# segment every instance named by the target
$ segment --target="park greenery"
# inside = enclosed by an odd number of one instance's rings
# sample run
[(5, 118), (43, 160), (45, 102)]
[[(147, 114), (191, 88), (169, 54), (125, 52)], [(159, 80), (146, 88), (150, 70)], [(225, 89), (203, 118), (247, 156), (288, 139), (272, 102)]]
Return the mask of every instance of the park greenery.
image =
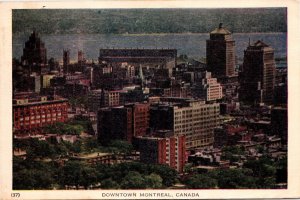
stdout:
[(275, 166), (284, 160), (280, 160), (276, 162), (266, 158), (260, 159), (256, 161), (249, 161), (244, 168), (226, 169), (220, 169), (202, 173), (191, 174), (183, 179), (178, 179), (178, 173), (174, 170), (165, 165), (161, 165), (145, 164), (137, 162), (127, 162), (113, 165), (105, 164), (89, 165), (79, 161), (66, 161), (64, 165), (61, 165), (56, 162), (52, 161), (25, 160), (14, 157), (13, 167), (14, 173), (14, 189), (64, 189), (66, 185), (71, 186), (88, 188), (97, 185), (103, 189), (166, 189), (181, 181), (189, 189), (244, 189), (248, 188), (257, 189), (275, 188), (276, 184), (280, 182), (277, 178), (279, 168)]
[[(84, 118), (78, 118), (65, 124), (59, 122), (51, 125), (45, 128), (50, 133), (57, 133), (43, 141), (37, 138), (19, 139), (14, 139), (13, 144), (13, 149), (21, 149), (26, 151), (26, 160), (15, 156), (13, 159), (13, 185), (14, 189), (65, 189), (65, 186), (79, 187), (87, 189), (91, 187), (106, 189), (162, 189), (171, 187), (178, 183), (183, 183), (187, 189), (209, 189), (213, 188), (228, 189), (262, 188), (263, 189), (275, 188), (277, 183), (287, 183), (287, 158), (276, 160), (269, 158), (263, 148), (259, 147), (256, 149), (264, 154), (259, 159), (249, 158), (244, 163), (241, 168), (218, 169), (206, 171), (201, 170), (197, 171), (190, 163), (185, 166), (185, 173), (180, 176), (177, 171), (165, 165), (157, 165), (145, 164), (137, 162), (128, 162), (116, 164), (99, 164), (93, 165), (80, 161), (70, 159), (70, 156), (77, 154), (83, 155), (96, 152), (111, 153), (115, 159), (130, 155), (134, 148), (130, 142), (119, 140), (113, 140), (105, 146), (101, 145), (95, 136), (89, 135), (83, 137), (79, 135), (83, 131), (87, 131), (90, 126)], [(229, 160), (231, 163), (240, 161), (242, 156), (245, 156), (245, 149), (237, 146), (227, 146), (222, 149), (221, 160)], [(66, 141), (56, 139), (61, 134), (73, 134), (77, 136), (77, 140), (73, 143)]]
[(222, 149), (222, 153), (221, 158), (223, 160), (229, 160), (231, 163), (240, 161), (241, 160), (241, 156), (245, 155), (245, 149), (243, 147), (235, 146), (226, 146)]
[(65, 189), (65, 186), (83, 187), (87, 189), (92, 186), (98, 185), (104, 189), (151, 189), (166, 188), (176, 183), (178, 175), (176, 171), (164, 165), (148, 165), (136, 162), (124, 163), (111, 165), (105, 164), (89, 165), (79, 161), (67, 161), (64, 165), (60, 165), (54, 161), (44, 162), (33, 160), (29, 161), (14, 157), (13, 170), (14, 170), (13, 183), (13, 189)]
[(43, 129), (44, 133), (62, 135), (75, 135), (79, 136), (83, 132), (92, 134), (93, 132), (92, 124), (90, 120), (84, 117), (76, 117), (76, 118), (71, 120), (67, 122), (55, 122), (55, 123), (44, 126)]
[(286, 158), (275, 161), (270, 158), (266, 156), (264, 156), (257, 160), (253, 159), (248, 160), (244, 165), (243, 168), (238, 168), (220, 169), (209, 171), (205, 173), (202, 172), (189, 174), (189, 176), (182, 179), (182, 181), (186, 186), (187, 188), (194, 189), (206, 189), (210, 188), (231, 189), (266, 189), (266, 188), (270, 189), (275, 188), (277, 183), (287, 182), (287, 177)]
[[(269, 188), (275, 188), (277, 183), (287, 183), (287, 162), (286, 158), (277, 160), (264, 156), (258, 159), (250, 159), (244, 163), (243, 168), (217, 169), (205, 172), (203, 171), (191, 170), (180, 177), (177, 171), (165, 165), (144, 164), (139, 162), (127, 162), (116, 164), (99, 164), (93, 165), (80, 161), (69, 159), (69, 155), (74, 153), (83, 154), (93, 152), (109, 152), (117, 156), (128, 154), (133, 148), (130, 143), (123, 141), (112, 141), (108, 146), (100, 146), (95, 138), (84, 138), (73, 143), (62, 141), (59, 143), (53, 140), (45, 141), (41, 141), (35, 138), (26, 140), (14, 140), (14, 148), (26, 149), (27, 154), (25, 159), (13, 157), (13, 185), (14, 189), (65, 189), (65, 186), (71, 186), (78, 189), (79, 187), (87, 189), (93, 186), (98, 188), (107, 189), (162, 189), (171, 187), (178, 183), (183, 183), (187, 189), (209, 189), (218, 188), (222, 189)], [(229, 148), (229, 150), (235, 153), (241, 149)], [(186, 170), (192, 168), (187, 165)]]

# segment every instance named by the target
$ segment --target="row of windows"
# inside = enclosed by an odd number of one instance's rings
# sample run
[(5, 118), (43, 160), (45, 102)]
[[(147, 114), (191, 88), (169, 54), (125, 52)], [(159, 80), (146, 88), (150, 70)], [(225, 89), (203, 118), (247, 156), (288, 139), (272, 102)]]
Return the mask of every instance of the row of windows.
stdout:
[[(30, 116), (25, 117), (21, 117), (20, 116), (19, 121), (24, 121), (22, 120), (28, 121), (29, 119), (33, 119), (46, 118), (47, 116), (47, 118), (51, 117), (51, 114), (46, 114), (48, 115), (37, 115), (29, 117)], [(54, 113), (53, 112), (52, 117), (60, 116), (63, 114), (61, 113), (56, 113), (58, 114)]]
[(34, 106), (19, 108), (15, 108), (19, 111), (20, 110), (33, 110), (46, 109), (59, 108), (63, 107), (61, 108), (66, 108), (67, 103), (61, 103), (59, 104), (54, 104), (44, 105)]
[(206, 109), (198, 109), (183, 111), (180, 112), (180, 111), (175, 112), (175, 116), (182, 115), (188, 115), (201, 113), (204, 114), (208, 113), (207, 114), (213, 111), (218, 111), (219, 109), (219, 107), (211, 107)]
[(185, 118), (179, 118), (175, 117), (175, 124), (183, 123), (187, 123), (204, 122), (209, 123), (209, 122), (217, 120), (219, 118), (218, 115), (213, 115), (212, 113), (212, 115), (197, 117), (187, 119)]
[(31, 124), (41, 124), (47, 122), (55, 121), (59, 121), (63, 118), (48, 118), (50, 119), (45, 120), (47, 119), (36, 120), (28, 122), (27, 121), (18, 123), (16, 123), (16, 125), (25, 126), (29, 126)]
[(59, 109), (46, 110), (32, 111), (34, 112), (30, 111), (26, 110), (27, 111), (14, 112), (16, 116), (17, 115), (37, 115), (42, 113), (42, 114), (46, 113), (61, 112), (66, 111), (66, 109), (61, 109), (57, 108)]

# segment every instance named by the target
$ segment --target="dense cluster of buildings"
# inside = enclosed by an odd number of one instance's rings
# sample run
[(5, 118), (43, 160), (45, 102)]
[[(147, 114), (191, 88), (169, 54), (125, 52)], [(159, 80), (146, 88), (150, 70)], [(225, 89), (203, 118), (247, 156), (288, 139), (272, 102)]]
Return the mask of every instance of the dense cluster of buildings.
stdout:
[[(24, 47), (21, 61), (13, 60), (13, 136), (43, 134), (42, 127), (58, 122), (66, 122), (74, 116), (79, 114), (83, 115), (96, 116), (94, 127), (97, 139), (103, 146), (114, 140), (125, 140), (134, 145), (140, 153), (140, 162), (166, 164), (182, 172), (188, 156), (198, 152), (191, 160), (199, 157), (222, 163), (213, 153), (204, 153), (207, 149), (220, 148), (230, 145), (252, 145), (259, 134), (263, 135), (263, 145), (269, 145), (271, 140), (275, 138), (281, 145), (271, 147), (280, 148), (287, 144), (287, 138), (286, 73), (276, 70), (275, 66), (274, 51), (270, 46), (260, 41), (248, 45), (244, 52), (244, 61), (240, 66), (236, 61), (235, 42), (230, 31), (221, 25), (210, 33), (210, 37), (206, 42), (207, 57), (205, 63), (193, 60), (178, 63), (177, 49), (100, 49), (98, 63), (87, 61), (83, 51), (78, 51), (78, 60), (74, 63), (70, 63), (70, 50), (62, 50), (62, 65), (53, 58), (47, 59), (47, 51), (43, 42), (34, 30)], [(99, 160), (110, 162), (111, 157), (106, 155), (102, 158), (95, 154), (90, 162), (95, 162)], [(84, 159), (74, 155), (72, 159)]]

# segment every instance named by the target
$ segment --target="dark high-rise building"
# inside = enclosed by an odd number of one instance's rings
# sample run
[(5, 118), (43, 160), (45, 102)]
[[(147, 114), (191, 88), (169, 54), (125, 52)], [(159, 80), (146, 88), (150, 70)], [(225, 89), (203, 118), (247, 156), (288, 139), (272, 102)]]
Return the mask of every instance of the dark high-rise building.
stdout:
[(83, 51), (78, 51), (78, 63), (81, 63), (85, 61), (85, 59)]
[(240, 86), (239, 97), (241, 102), (253, 104), (258, 103), (265, 103), (269, 104), (273, 101), (275, 78), (275, 69), (274, 50), (269, 46), (261, 41), (256, 41), (253, 45), (249, 45), (244, 52), (244, 58), (243, 67), (240, 78)]
[(68, 73), (68, 66), (70, 63), (70, 50), (63, 50), (63, 64), (64, 72)]
[(132, 125), (132, 110), (131, 108), (121, 107), (116, 107), (114, 108), (103, 108), (98, 111), (98, 137), (99, 141), (103, 144), (107, 144), (112, 140), (124, 140), (131, 141), (133, 136)]
[(226, 29), (227, 28), (222, 27), (222, 23), (220, 23), (219, 27), (214, 30), (210, 33), (210, 38), (206, 43), (206, 53), (207, 65), (208, 71), (212, 72), (212, 76), (217, 78), (226, 77), (230, 77), (235, 75), (235, 67), (236, 63), (235, 52), (235, 41), (233, 40), (231, 32)]
[(129, 104), (124, 106), (115, 107), (111, 108), (103, 108), (98, 111), (98, 138), (101, 143), (106, 144), (113, 140), (126, 140), (130, 142), (132, 141), (133, 137), (140, 136), (144, 136), (149, 128), (149, 104), (145, 103), (137, 103), (133, 104)]
[(22, 63), (23, 63), (26, 65), (34, 65), (32, 64), (39, 65), (46, 65), (47, 63), (47, 51), (45, 47), (44, 42), (42, 42), (36, 31), (33, 31), (33, 32), (30, 36), (28, 41), (26, 43), (25, 41), (25, 46), (23, 50), (23, 55), (21, 58)]
[(273, 107), (271, 111), (271, 122), (273, 134), (277, 135), (281, 138), (282, 142), (282, 144), (287, 144), (288, 136), (288, 114), (287, 107)]

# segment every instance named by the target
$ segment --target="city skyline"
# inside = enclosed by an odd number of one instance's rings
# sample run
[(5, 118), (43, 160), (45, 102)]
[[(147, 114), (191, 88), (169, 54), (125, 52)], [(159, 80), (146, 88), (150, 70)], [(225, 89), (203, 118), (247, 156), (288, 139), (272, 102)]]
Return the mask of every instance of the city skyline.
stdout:
[[(135, 16), (146, 15), (145, 20), (152, 19), (148, 12), (157, 11), (161, 12), (166, 11), (166, 16), (172, 16), (169, 9), (90, 9), (91, 13), (109, 16), (119, 11), (117, 26), (102, 36), (99, 28), (95, 35), (92, 28), (87, 31), (83, 31), (86, 27), (80, 22), (77, 27), (61, 29), (52, 26), (53, 20), (48, 20), (48, 28), (31, 28), (19, 19), (26, 11), (21, 9), (17, 17), (24, 31), (13, 26), (13, 103), (14, 123), (19, 130), (13, 129), (14, 139), (13, 146), (14, 154), (13, 187), (27, 190), (36, 189), (63, 189), (112, 188), (125, 190), (142, 188), (165, 189), (167, 198), (169, 189), (184, 189), (267, 188), (271, 189), (288, 187), (285, 177), (288, 144), (287, 121), (287, 67), (287, 8), (276, 8), (245, 8), (210, 9), (214, 12), (226, 10), (232, 12), (232, 16), (242, 14), (268, 12), (262, 18), (273, 12), (280, 11), (274, 17), (284, 16), (276, 26), (278, 33), (265, 33), (271, 30), (260, 29), (260, 24), (252, 29), (262, 33), (254, 33), (248, 29), (241, 30), (237, 23), (244, 18), (239, 16), (235, 22), (223, 20), (219, 17), (212, 18), (210, 25), (203, 29), (179, 29), (176, 33), (169, 27), (170, 33), (157, 29), (155, 35), (150, 29), (142, 33), (139, 28), (123, 32), (119, 16), (131, 10)], [(232, 39), (235, 43), (231, 60), (235, 60), (225, 74), (214, 71), (218, 64), (207, 64), (208, 53), (206, 44), (211, 40), (210, 34), (223, 27), (232, 33)], [(241, 91), (240, 85), (246, 69), (251, 70), (251, 56), (246, 59), (246, 53), (251, 46), (270, 47), (273, 56), (262, 62), (267, 68), (256, 68), (268, 73), (260, 79), (248, 79), (242, 84), (261, 90), (254, 95), (262, 95), (252, 102), (239, 96), (243, 92), (248, 93), (245, 85)], [(42, 44), (39, 48), (41, 53), (38, 57), (46, 56), (41, 63), (29, 60), (34, 58), (25, 44), (35, 30)], [(27, 166), (26, 162), (33, 164), (29, 171), (36, 170), (34, 177), (38, 182), (22, 186), (22, 165)], [(53, 167), (45, 163), (35, 163), (37, 158), (59, 164), (58, 168), (62, 173), (59, 179)], [(60, 122), (60, 116), (67, 113), (55, 105), (55, 101), (68, 102), (67, 117)], [(44, 185), (38, 185), (40, 174), (39, 164), (46, 167)], [(255, 165), (273, 166), (271, 171), (261, 171), (259, 176), (255, 171)], [(174, 9), (178, 12), (184, 10), (199, 15), (199, 11), (209, 10), (201, 7), (201, 9)], [(175, 56), (163, 57), (163, 51), (176, 50)], [(28, 143), (20, 139), (29, 133), (29, 137), (38, 137), (37, 141), (28, 138)], [(243, 184), (228, 173), (233, 173), (246, 180)], [(72, 170), (80, 176), (77, 181), (69, 174)], [(99, 166), (107, 166), (106, 170), (111, 177), (100, 175), (105, 171)], [(28, 120), (31, 125), (27, 127), (27, 107), (30, 114)], [(210, 61), (217, 57), (212, 49)], [(226, 177), (230, 178), (234, 184), (224, 182)], [(274, 86), (264, 82), (272, 79)], [(163, 174), (163, 170), (170, 175), (167, 179)], [(17, 24), (14, 18), (17, 14), (13, 12), (13, 24)], [(36, 24), (45, 20), (42, 15)], [(39, 152), (44, 144), (44, 153), (32, 153)], [(136, 169), (131, 173), (127, 173), (126, 169)], [(74, 18), (75, 9), (69, 11)], [(45, 10), (46, 14), (51, 17), (50, 10)], [(221, 63), (228, 62), (228, 55)], [(57, 16), (63, 16), (63, 8)], [(117, 174), (122, 179), (118, 182), (116, 178)], [(133, 180), (142, 182), (138, 186)], [(231, 15), (219, 14), (225, 18)], [(83, 172), (88, 178), (82, 179)], [(37, 128), (32, 128), (33, 124), (38, 124)], [(79, 13), (80, 18), (84, 19), (84, 15)], [(58, 31), (52, 32), (49, 26)], [(37, 11), (26, 20), (41, 11)], [(220, 45), (211, 45), (218, 49)], [(274, 75), (269, 71), (274, 68)], [(41, 110), (38, 105), (45, 105)], [(154, 167), (154, 162), (160, 166)], [(83, 14), (87, 10), (80, 10)], [(69, 145), (63, 141), (70, 141)], [(177, 173), (177, 180), (173, 179)], [(192, 194), (197, 196), (198, 192)]]
[[(180, 181), (184, 188), (280, 188), (279, 184), (287, 178), (286, 171), (273, 168), (273, 173), (264, 175), (267, 171), (256, 174), (253, 162), (257, 165), (279, 165), (278, 161), (286, 162), (287, 143), (283, 142), (287, 133), (287, 120), (279, 125), (280, 131), (273, 130), (270, 126), (279, 115), (284, 116), (287, 111), (287, 99), (274, 96), (275, 91), (283, 96), (287, 93), (287, 78), (286, 69), (277, 69), (275, 86), (275, 65), (274, 50), (266, 44), (258, 40), (253, 46), (249, 41), (242, 64), (237, 63), (235, 40), (231, 31), (221, 23), (209, 33), (210, 38), (206, 40), (206, 59), (199, 61), (187, 57), (190, 55), (178, 55), (177, 49), (139, 48), (100, 48), (98, 60), (88, 61), (85, 51), (77, 50), (77, 62), (70, 63), (70, 50), (62, 50), (63, 66), (54, 58), (48, 58), (46, 46), (35, 28), (25, 43), (21, 60), (14, 58), (13, 69), (13, 125), (15, 162), (35, 162), (38, 157), (48, 158), (52, 164), (59, 164), (64, 173), (62, 178), (50, 179), (45, 183), (47, 188), (53, 188), (55, 183), (60, 188), (66, 187), (77, 188), (101, 188), (130, 189), (175, 187), (176, 181)], [(124, 178), (118, 185), (114, 176), (104, 178), (96, 173), (104, 173), (96, 166), (126, 166), (131, 164), (151, 166), (157, 164), (161, 167), (170, 166), (164, 173), (144, 172), (137, 170), (132, 173), (123, 172)], [(74, 165), (78, 166), (72, 170), (92, 170), (86, 179), (73, 179), (68, 168)], [(237, 173), (250, 183), (245, 185), (237, 181), (234, 185), (223, 180), (223, 172), (232, 180), (236, 179), (229, 173)], [(14, 176), (14, 187), (22, 189), (23, 184), (19, 177), (22, 170), (16, 164)], [(259, 100), (251, 101), (249, 97), (240, 98), (247, 92), (253, 92)], [(212, 178), (210, 168), (221, 175), (219, 179)], [(163, 173), (178, 174), (178, 179), (173, 176), (166, 178)], [(266, 113), (274, 111), (274, 106), (279, 108), (270, 118)], [(255, 81), (252, 79), (258, 74), (262, 74)], [(34, 184), (26, 187), (41, 188)], [(252, 170), (251, 176), (247, 174), (247, 170)], [(221, 143), (214, 138), (223, 138)], [(273, 180), (265, 183), (264, 178)], [(49, 176), (56, 172), (48, 171)], [(256, 52), (264, 50), (262, 55)], [(283, 163), (280, 168), (286, 169)], [(36, 154), (31, 151), (41, 151)], [(202, 183), (203, 178), (207, 180)]]
[[(94, 9), (86, 10), (74, 10), (70, 9), (67, 13), (62, 10), (28, 10), (13, 10), (13, 24), (18, 24), (19, 32), (14, 31), (13, 26), (13, 56), (17, 57), (21, 55), (20, 48), (23, 45), (21, 41), (35, 29), (41, 36), (48, 45), (48, 53), (57, 60), (62, 61), (62, 57), (57, 55), (57, 49), (71, 49), (71, 62), (76, 58), (76, 51), (83, 50), (86, 54), (88, 60), (97, 59), (96, 52), (101, 48), (177, 48), (180, 54), (185, 54), (197, 59), (205, 58), (205, 53), (203, 45), (208, 36), (201, 34), (207, 34), (215, 29), (221, 23), (234, 34), (232, 35), (236, 40), (238, 58), (241, 59), (243, 50), (247, 47), (249, 37), (253, 43), (258, 39), (265, 40), (270, 45), (276, 48), (276, 57), (285, 57), (286, 47), (286, 35), (276, 35), (275, 32), (282, 34), (286, 33), (286, 29), (274, 30), (279, 26), (277, 22), (281, 24), (280, 27), (286, 27), (287, 13), (286, 8), (255, 8), (251, 9), (247, 8), (243, 9), (205, 9), (124, 9), (118, 10), (110, 9), (98, 10)], [(100, 23), (106, 23), (105, 19), (111, 20), (115, 19), (119, 20), (116, 26), (121, 28), (125, 26), (149, 27), (148, 21), (155, 21), (154, 27), (159, 27), (159, 24), (164, 22), (157, 20), (161, 17), (166, 18), (158, 15), (164, 11), (168, 11), (167, 17), (170, 24), (176, 22), (180, 25), (188, 26), (182, 31), (161, 31), (157, 30), (142, 32), (144, 31), (134, 32), (122, 31), (118, 33), (111, 32), (103, 33), (104, 26)], [(44, 32), (49, 21), (53, 20), (51, 27), (57, 30), (63, 30), (61, 26), (55, 26), (61, 22), (55, 23), (57, 18), (65, 21), (66, 25), (69, 19), (73, 22), (68, 32)], [(264, 31), (262, 27), (269, 27), (273, 28), (271, 38), (267, 35), (258, 36), (252, 32), (267, 33), (271, 31)], [(28, 25), (26, 19), (30, 22), (37, 15), (39, 16), (38, 21), (34, 20), (39, 26)], [(239, 31), (235, 31), (234, 27), (246, 27), (256, 30)], [(274, 25), (263, 26), (259, 23), (266, 22), (270, 23), (274, 22)], [(144, 25), (135, 23), (145, 18)], [(194, 28), (193, 21), (201, 23)], [(175, 18), (182, 15), (188, 19)], [(94, 21), (86, 26), (85, 21)], [(173, 27), (170, 25), (161, 25), (164, 27)], [(93, 30), (93, 27), (98, 27), (100, 30)], [(209, 19), (202, 21), (206, 15)], [(187, 29), (196, 28), (192, 32)], [(186, 22), (187, 19), (193, 23), (191, 24)], [(126, 15), (132, 15), (128, 20)], [(233, 17), (237, 13), (239, 17)], [(210, 17), (215, 18), (210, 21)], [(260, 16), (264, 19), (259, 20)], [(148, 34), (154, 34), (149, 37)], [(165, 36), (163, 34), (171, 34)], [(93, 31), (89, 32), (90, 28)], [(244, 34), (239, 33), (244, 32)]]

